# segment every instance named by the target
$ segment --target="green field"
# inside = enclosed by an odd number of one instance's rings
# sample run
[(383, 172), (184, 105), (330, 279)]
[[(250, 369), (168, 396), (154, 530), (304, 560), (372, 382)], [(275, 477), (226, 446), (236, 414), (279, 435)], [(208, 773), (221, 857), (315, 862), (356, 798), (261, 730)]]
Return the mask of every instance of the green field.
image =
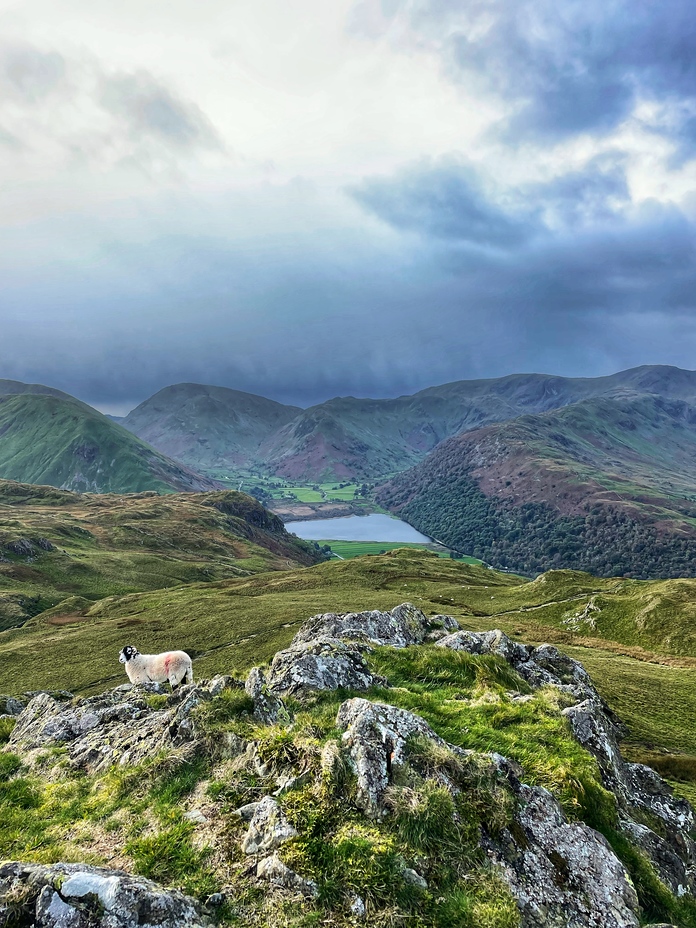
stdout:
[[(357, 541), (322, 540), (317, 543), (322, 546), (326, 545), (330, 546), (332, 551), (340, 558), (347, 559), (365, 555), (379, 555), (401, 548), (408, 548), (432, 551), (442, 558), (449, 558), (449, 550), (441, 546), (412, 543), (369, 542)], [(460, 563), (473, 564), (482, 564), (477, 558), (469, 557), (457, 558)]]

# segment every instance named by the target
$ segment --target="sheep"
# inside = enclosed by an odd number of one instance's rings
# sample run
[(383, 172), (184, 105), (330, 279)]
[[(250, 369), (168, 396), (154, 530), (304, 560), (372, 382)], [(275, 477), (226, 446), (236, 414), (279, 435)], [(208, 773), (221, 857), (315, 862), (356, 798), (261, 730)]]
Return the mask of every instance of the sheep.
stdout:
[(126, 672), (131, 683), (138, 684), (153, 682), (161, 683), (168, 682), (172, 689), (184, 682), (193, 683), (192, 659), (188, 654), (182, 651), (169, 651), (154, 655), (141, 654), (134, 646), (126, 645), (119, 654), (119, 661), (125, 665)]

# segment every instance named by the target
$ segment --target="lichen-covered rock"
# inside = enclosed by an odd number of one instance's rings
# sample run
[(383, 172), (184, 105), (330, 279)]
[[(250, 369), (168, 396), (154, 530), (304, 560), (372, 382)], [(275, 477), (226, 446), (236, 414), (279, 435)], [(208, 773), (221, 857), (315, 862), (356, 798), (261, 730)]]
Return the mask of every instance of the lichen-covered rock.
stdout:
[(318, 897), (318, 886), (314, 881), (304, 879), (282, 862), (276, 853), (263, 859), (257, 864), (256, 873), (258, 878), (267, 880), (275, 886), (302, 893), (302, 895), (314, 898)]
[[(674, 796), (673, 790), (657, 773), (647, 766), (624, 762), (619, 748), (617, 728), (605, 706), (598, 701), (589, 699), (563, 710), (577, 740), (597, 759), (605, 787), (615, 794), (621, 815), (621, 827), (627, 834), (649, 857), (661, 878), (674, 893), (680, 895), (687, 890), (696, 894), (696, 845), (692, 837), (696, 824), (695, 813), (687, 801)], [(657, 830), (648, 828), (642, 821), (638, 824), (633, 818), (645, 819), (646, 815), (659, 823)]]
[(25, 696), (15, 696), (0, 694), (0, 717), (5, 716), (18, 716), (24, 709), (29, 702), (29, 698)]
[(265, 724), (274, 724), (280, 720), (289, 721), (289, 715), (285, 706), (281, 699), (269, 691), (264, 673), (260, 668), (254, 667), (249, 673), (245, 685), (245, 691), (252, 700), (254, 705), (253, 716), (259, 721)]
[(297, 834), (296, 830), (291, 826), (282, 810), (276, 801), (271, 796), (265, 796), (256, 806), (252, 815), (248, 831), (243, 840), (242, 845), (243, 852), (248, 855), (267, 854), (272, 851)]
[(502, 877), (510, 888), (520, 910), (522, 928), (637, 928), (639, 907), (635, 891), (622, 865), (604, 838), (586, 825), (568, 823), (555, 799), (543, 788), (519, 786), (519, 805), (515, 828), (507, 830), (487, 847), (492, 860), (499, 865)]
[(20, 923), (32, 924), (39, 928), (154, 928), (207, 928), (211, 923), (201, 913), (195, 901), (175, 890), (166, 890), (151, 881), (122, 872), (78, 864), (60, 864), (44, 865), (7, 862), (0, 865), (0, 925), (12, 924), (11, 917), (19, 899), (27, 920)]
[[(357, 802), (370, 818), (381, 818), (384, 813), (384, 796), (395, 769), (404, 764), (407, 758), (407, 740), (414, 735), (420, 735), (462, 756), (470, 753), (449, 745), (433, 731), (422, 718), (408, 711), (384, 703), (373, 703), (361, 698), (353, 698), (343, 703), (339, 709), (336, 721), (337, 727), (344, 731), (342, 740), (349, 753), (352, 765), (357, 777)], [(440, 777), (446, 778), (444, 771)]]
[(514, 642), (500, 629), (480, 633), (460, 630), (437, 641), (437, 646), (477, 654), (494, 654), (500, 656), (516, 670), (530, 685), (536, 688), (546, 685), (553, 685), (579, 699), (592, 698), (599, 698), (589, 676), (581, 664), (562, 654), (555, 647), (546, 644), (536, 648)]
[(194, 742), (197, 736), (191, 714), (200, 703), (220, 694), (227, 686), (237, 686), (229, 677), (217, 677), (210, 681), (187, 685), (166, 696), (164, 708), (152, 708), (152, 697), (166, 695), (160, 684), (133, 685), (125, 684), (113, 690), (93, 697), (64, 701), (48, 693), (41, 693), (34, 697), (17, 718), (17, 723), (10, 739), (11, 748), (24, 756), (25, 761), (31, 765), (47, 747), (65, 746), (72, 765), (90, 772), (102, 770), (114, 764), (134, 764), (165, 749), (179, 747)]
[(373, 685), (385, 683), (384, 679), (371, 673), (358, 645), (329, 637), (320, 637), (310, 641), (292, 644), (288, 649), (276, 653), (269, 672), (268, 689), (273, 693), (283, 693), (295, 695), (310, 691), (333, 690), (340, 688), (366, 689)]
[(373, 611), (343, 614), (327, 613), (314, 616), (305, 622), (293, 639), (294, 644), (310, 642), (320, 637), (349, 640), (396, 647), (404, 647), (422, 643), (428, 629), (428, 621), (423, 613), (411, 603), (403, 603), (389, 612)]

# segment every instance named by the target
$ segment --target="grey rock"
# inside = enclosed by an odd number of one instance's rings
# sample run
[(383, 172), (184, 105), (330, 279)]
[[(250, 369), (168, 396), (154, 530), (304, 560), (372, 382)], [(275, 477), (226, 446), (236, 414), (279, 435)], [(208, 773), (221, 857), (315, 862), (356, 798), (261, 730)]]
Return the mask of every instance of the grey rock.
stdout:
[(358, 918), (364, 918), (366, 913), (366, 909), (364, 901), (359, 895), (353, 895), (351, 898), (349, 908), (352, 915)]
[(373, 611), (343, 614), (328, 613), (316, 615), (305, 622), (293, 639), (293, 643), (306, 643), (321, 637), (336, 638), (397, 647), (405, 647), (423, 642), (428, 628), (428, 620), (418, 608), (409, 603), (403, 603), (389, 612)]
[(28, 918), (38, 928), (156, 928), (206, 928), (211, 924), (192, 899), (174, 890), (166, 890), (151, 881), (119, 871), (79, 864), (60, 864), (44, 865), (7, 862), (0, 865), (0, 925), (9, 915), (13, 899), (22, 898)]
[(289, 720), (289, 715), (282, 700), (269, 691), (263, 671), (255, 666), (249, 673), (245, 685), (245, 690), (248, 696), (253, 700), (254, 706), (253, 715), (259, 721), (265, 724), (273, 724), (281, 720)]
[[(432, 730), (425, 720), (414, 714), (387, 704), (373, 703), (361, 698), (353, 698), (343, 703), (339, 709), (336, 721), (337, 727), (344, 731), (342, 739), (344, 747), (348, 750), (352, 766), (357, 778), (357, 802), (370, 818), (381, 818), (385, 813), (384, 796), (395, 769), (404, 764), (407, 758), (406, 746), (408, 738), (414, 735), (420, 735), (463, 756), (470, 753), (449, 745)], [(442, 772), (444, 785), (451, 785)]]
[(428, 618), (428, 623), (430, 627), (439, 628), (449, 632), (455, 631), (459, 629), (459, 622), (455, 617), (441, 614), (437, 614)]
[(304, 895), (313, 898), (318, 897), (318, 885), (313, 881), (304, 879), (281, 861), (276, 853), (262, 860), (257, 865), (256, 874), (258, 878), (267, 880), (276, 886), (291, 890), (298, 891)]
[(428, 883), (418, 872), (410, 868), (405, 868), (402, 873), (402, 877), (405, 882), (424, 890), (428, 890)]
[(208, 820), (204, 813), (198, 809), (193, 809), (183, 813), (183, 818), (194, 824), (206, 824)]
[(6, 695), (0, 693), (0, 716), (18, 716), (25, 708), (29, 701), (28, 697)]
[(297, 834), (296, 830), (291, 826), (277, 802), (269, 796), (265, 796), (257, 805), (250, 822), (249, 829), (242, 842), (242, 849), (245, 854), (250, 855), (266, 854), (272, 851)]
[(519, 907), (523, 928), (637, 928), (639, 909), (636, 893), (623, 867), (603, 837), (584, 824), (569, 824), (555, 799), (545, 789), (521, 786), (519, 792), (519, 807), (515, 830), (507, 831), (488, 848), (492, 860), (497, 864)]
[(296, 695), (312, 691), (346, 688), (362, 690), (378, 683), (385, 683), (384, 679), (371, 674), (359, 646), (336, 638), (320, 637), (307, 642), (295, 643), (289, 648), (276, 654), (270, 667), (268, 688), (273, 693), (284, 693)]
[[(645, 765), (626, 763), (622, 758), (618, 743), (619, 730), (607, 709), (600, 701), (588, 699), (563, 711), (577, 740), (597, 759), (605, 787), (615, 794), (620, 811), (622, 829), (648, 856), (663, 881), (677, 896), (686, 891), (696, 893), (696, 844), (692, 837), (696, 823), (694, 811), (686, 800), (675, 797), (672, 788), (654, 771)], [(647, 814), (659, 822), (660, 835), (642, 823), (638, 824), (633, 818), (645, 819)]]
[(162, 694), (164, 690), (157, 684), (134, 686), (127, 684), (97, 696), (66, 701), (48, 693), (35, 695), (18, 717), (16, 726), (10, 737), (10, 748), (25, 755), (25, 761), (31, 765), (41, 749), (64, 745), (73, 766), (92, 772), (99, 771), (115, 764), (134, 764), (164, 749), (183, 748), (194, 744), (197, 736), (191, 713), (199, 704), (212, 698), (212, 692), (219, 693), (228, 685), (225, 678), (215, 678), (208, 683), (204, 681), (181, 687), (168, 696), (166, 707), (154, 710), (148, 702), (149, 697)]
[(235, 810), (234, 814), (244, 821), (249, 822), (251, 821), (259, 805), (259, 802), (252, 802), (246, 804)]

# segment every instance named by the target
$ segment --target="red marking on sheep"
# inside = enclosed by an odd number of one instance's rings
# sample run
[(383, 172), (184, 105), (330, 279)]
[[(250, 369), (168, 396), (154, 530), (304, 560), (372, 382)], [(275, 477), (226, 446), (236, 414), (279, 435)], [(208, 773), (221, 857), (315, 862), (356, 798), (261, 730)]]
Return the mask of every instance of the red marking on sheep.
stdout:
[(164, 660), (164, 669), (166, 674), (168, 675), (169, 673), (169, 668), (172, 661), (172, 659), (171, 655), (167, 655)]

